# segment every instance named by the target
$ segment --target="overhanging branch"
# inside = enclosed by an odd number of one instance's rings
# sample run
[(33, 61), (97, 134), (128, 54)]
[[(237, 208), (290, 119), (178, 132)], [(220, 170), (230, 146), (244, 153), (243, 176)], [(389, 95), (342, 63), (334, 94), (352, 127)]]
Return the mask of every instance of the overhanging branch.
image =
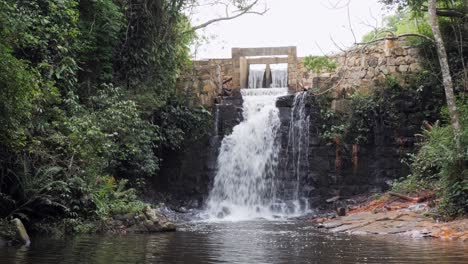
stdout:
[(433, 39), (425, 35), (416, 33), (404, 33), (406, 34), (395, 35), (379, 38), (366, 42), (356, 43), (356, 45), (365, 45), (370, 44), (384, 40), (393, 40), (398, 39), (404, 37), (418, 37), (423, 38), (433, 43), (434, 41)]
[(191, 30), (184, 32), (185, 33), (196, 31), (200, 29), (204, 28), (212, 24), (217, 22), (224, 21), (232, 20), (241, 16), (248, 14), (264, 15), (268, 10), (266, 7), (263, 11), (253, 11), (252, 9), (257, 5), (259, 0), (256, 0), (249, 5), (244, 8), (237, 10), (232, 13), (237, 13), (236, 15), (232, 15), (226, 14), (226, 16), (213, 19), (207, 21), (198, 25), (192, 27)]

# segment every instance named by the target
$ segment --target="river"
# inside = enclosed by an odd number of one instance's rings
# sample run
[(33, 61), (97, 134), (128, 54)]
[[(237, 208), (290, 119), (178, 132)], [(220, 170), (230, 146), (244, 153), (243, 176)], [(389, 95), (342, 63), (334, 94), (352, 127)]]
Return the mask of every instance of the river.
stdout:
[(444, 241), (433, 239), (413, 239), (395, 236), (350, 236), (342, 234), (334, 234), (315, 228), (312, 224), (302, 221), (259, 221), (227, 222), (203, 222), (182, 224), (178, 232), (134, 235), (79, 236), (66, 239), (35, 238), (30, 247), (12, 247), (0, 249), (0, 263), (28, 263), (32, 264), (73, 263), (188, 263), (192, 264), (207, 263), (372, 263), (468, 263), (468, 243), (453, 241)]

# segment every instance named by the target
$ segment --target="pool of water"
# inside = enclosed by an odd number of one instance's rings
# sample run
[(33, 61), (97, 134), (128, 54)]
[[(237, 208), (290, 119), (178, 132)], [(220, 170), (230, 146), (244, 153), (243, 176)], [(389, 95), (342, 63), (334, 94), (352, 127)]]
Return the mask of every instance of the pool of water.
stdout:
[(434, 239), (412, 239), (403, 237), (371, 236), (351, 236), (340, 234), (333, 234), (317, 229), (307, 222), (297, 221), (272, 222), (268, 221), (248, 221), (250, 222), (190, 223), (181, 226), (178, 232), (134, 235), (79, 236), (67, 239), (34, 239), (30, 248), (20, 247), (0, 248), (0, 263), (32, 263), (36, 264), (65, 263), (188, 263), (192, 264), (203, 263), (468, 263), (468, 243), (453, 241), (442, 241)]

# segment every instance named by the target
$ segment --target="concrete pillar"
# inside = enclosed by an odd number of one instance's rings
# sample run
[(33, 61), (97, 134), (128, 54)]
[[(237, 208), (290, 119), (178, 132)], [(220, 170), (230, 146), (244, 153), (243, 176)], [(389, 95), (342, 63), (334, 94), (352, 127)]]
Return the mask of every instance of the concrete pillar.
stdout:
[(241, 85), (240, 82), (240, 68), (239, 70), (240, 62), (240, 57), (241, 49), (239, 48), (232, 48), (232, 67), (233, 71), (232, 82), (233, 89), (239, 89)]
[(290, 90), (296, 92), (298, 87), (297, 82), (297, 51), (296, 47), (290, 47), (288, 53), (288, 86)]
[[(240, 81), (240, 88), (247, 88), (248, 86), (248, 80), (249, 66), (245, 57), (241, 57), (240, 56), (239, 61)], [(235, 85), (234, 87), (236, 87)]]
[(267, 88), (271, 87), (272, 80), (270, 64), (266, 64), (265, 76), (264, 81), (264, 87)]

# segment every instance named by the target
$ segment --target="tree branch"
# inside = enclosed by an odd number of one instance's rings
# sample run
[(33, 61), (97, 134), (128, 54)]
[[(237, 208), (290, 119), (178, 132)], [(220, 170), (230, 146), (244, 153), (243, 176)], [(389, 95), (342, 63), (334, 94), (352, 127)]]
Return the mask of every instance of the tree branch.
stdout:
[[(217, 22), (231, 20), (239, 17), (243, 15), (250, 14), (263, 15), (269, 10), (266, 8), (260, 12), (256, 11), (252, 11), (253, 7), (257, 4), (259, 0), (255, 0), (254, 2), (244, 8), (238, 10), (232, 13), (234, 13), (238, 12), (238, 14), (230, 16), (227, 13), (225, 17), (221, 17), (209, 20), (205, 22), (198, 25), (192, 27), (190, 31), (192, 32), (208, 26), (212, 24)], [(186, 33), (188, 32), (183, 32)]]
[(403, 34), (384, 37), (375, 39), (368, 42), (355, 43), (357, 44), (355, 45), (365, 45), (370, 44), (384, 40), (393, 40), (398, 39), (403, 37), (407, 37), (411, 36), (416, 37), (420, 37), (425, 39), (433, 43), (434, 41), (433, 39), (425, 35), (416, 33), (407, 33)]
[[(436, 10), (436, 14), (437, 16), (450, 17), (464, 18), (468, 17), (468, 14), (463, 13), (453, 9), (445, 8), (437, 8)], [(421, 11), (426, 12), (428, 11), (428, 8), (424, 6), (425, 7), (421, 8)]]

